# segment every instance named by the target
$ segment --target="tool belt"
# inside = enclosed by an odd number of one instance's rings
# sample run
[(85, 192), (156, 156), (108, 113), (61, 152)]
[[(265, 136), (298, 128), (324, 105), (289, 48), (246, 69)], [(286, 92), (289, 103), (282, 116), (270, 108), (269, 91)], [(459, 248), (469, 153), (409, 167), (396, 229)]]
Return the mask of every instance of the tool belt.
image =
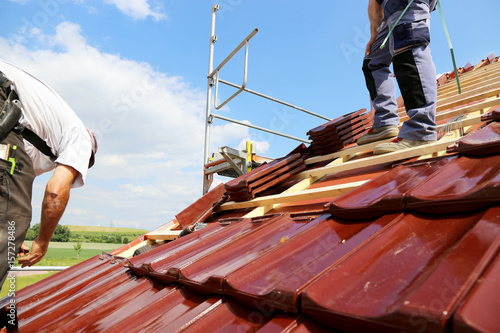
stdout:
[(0, 71), (0, 103), (1, 107), (0, 116), (0, 140), (2, 140), (8, 135), (11, 130), (15, 130), (21, 134), (23, 138), (29, 142), (40, 151), (55, 161), (56, 157), (51, 150), (47, 143), (31, 130), (19, 124), (19, 119), (21, 118), (22, 112), (19, 99), (17, 93), (11, 88), (12, 82), (3, 76)]

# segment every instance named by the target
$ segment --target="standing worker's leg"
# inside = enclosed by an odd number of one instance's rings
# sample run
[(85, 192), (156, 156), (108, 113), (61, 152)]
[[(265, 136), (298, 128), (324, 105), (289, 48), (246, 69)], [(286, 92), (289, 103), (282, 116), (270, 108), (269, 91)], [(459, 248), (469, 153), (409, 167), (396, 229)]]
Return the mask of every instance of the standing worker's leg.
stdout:
[(436, 112), (437, 86), (436, 81), (436, 71), (435, 66), (432, 60), (430, 48), (424, 45), (421, 45), (404, 52), (394, 57), (394, 69), (406, 107), (407, 113), (410, 119), (405, 121), (400, 131), (399, 137), (410, 140), (435, 141), (437, 137), (435, 120)]
[(361, 145), (380, 140), (398, 136), (399, 117), (397, 113), (396, 88), (393, 75), (389, 67), (391, 63), (392, 57), (388, 46), (380, 50), (382, 42), (387, 34), (387, 28), (384, 28), (379, 34), (372, 47), (371, 54), (364, 58), (363, 69), (366, 83), (375, 112), (374, 117), (374, 123), (371, 131), (358, 139), (357, 144)]
[(430, 32), (429, 19), (420, 21), (400, 24), (394, 30), (394, 46), (397, 51), (393, 59), (394, 70), (403, 99), (409, 120), (405, 121), (400, 130), (398, 139), (393, 142), (380, 144), (374, 150), (374, 154), (382, 154), (426, 144), (436, 140), (437, 136), (435, 131), (437, 127), (435, 122), (437, 94), (436, 71), (428, 45), (430, 41)]

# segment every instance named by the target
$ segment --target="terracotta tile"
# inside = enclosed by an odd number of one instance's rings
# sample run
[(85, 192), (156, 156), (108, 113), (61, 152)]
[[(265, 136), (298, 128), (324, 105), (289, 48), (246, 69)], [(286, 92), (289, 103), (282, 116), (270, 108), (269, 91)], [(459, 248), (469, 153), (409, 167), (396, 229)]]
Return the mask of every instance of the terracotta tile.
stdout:
[(414, 331), (420, 329), (432, 332), (443, 331), (455, 308), (463, 298), (483, 267), (487, 264), (492, 248), (496, 246), (500, 234), (498, 212), (493, 210), (486, 213), (474, 213), (449, 217), (435, 217), (419, 215), (407, 215), (350, 257), (323, 275), (320, 279), (305, 290), (302, 299), (302, 311), (331, 327), (353, 331), (360, 329), (364, 331), (375, 330), (381, 331), (394, 330)]
[(497, 165), (500, 165), (500, 155), (493, 155), (481, 158), (462, 156), (454, 160), (439, 171), (430, 176), (421, 184), (413, 189), (405, 196), (406, 208), (410, 210), (414, 210), (422, 212), (438, 214), (450, 214), (486, 208), (491, 205), (500, 203), (500, 170)]
[(401, 165), (340, 197), (327, 204), (325, 208), (331, 215), (341, 218), (351, 220), (371, 218), (375, 218), (391, 212), (403, 212), (405, 209), (405, 196), (428, 177), (440, 170), (455, 158), (446, 158), (431, 162), (424, 162), (408, 166)]

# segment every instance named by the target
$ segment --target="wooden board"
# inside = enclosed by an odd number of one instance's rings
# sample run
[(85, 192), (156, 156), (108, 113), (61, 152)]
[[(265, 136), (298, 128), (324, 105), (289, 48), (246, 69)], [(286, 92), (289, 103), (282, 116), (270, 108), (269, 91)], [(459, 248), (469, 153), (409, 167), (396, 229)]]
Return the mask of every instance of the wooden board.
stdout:
[(291, 179), (302, 179), (310, 177), (321, 177), (325, 175), (368, 166), (398, 161), (428, 154), (432, 154), (444, 150), (456, 140), (446, 140), (417, 147), (398, 151), (391, 153), (380, 155), (353, 161), (349, 161), (335, 166), (328, 166), (305, 171), (291, 177)]
[(225, 210), (239, 209), (253, 207), (274, 205), (278, 204), (302, 201), (335, 197), (342, 195), (366, 183), (368, 180), (356, 182), (307, 190), (305, 190), (298, 192), (284, 193), (257, 198), (246, 202), (228, 202), (220, 206), (220, 210), (224, 211)]

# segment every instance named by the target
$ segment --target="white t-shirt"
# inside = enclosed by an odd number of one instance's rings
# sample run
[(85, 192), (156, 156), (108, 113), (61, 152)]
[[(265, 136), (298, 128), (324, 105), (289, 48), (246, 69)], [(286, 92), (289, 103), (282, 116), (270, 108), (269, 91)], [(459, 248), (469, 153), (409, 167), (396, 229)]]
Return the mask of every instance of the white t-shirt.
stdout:
[(20, 120), (20, 124), (30, 129), (45, 141), (57, 158), (54, 162), (47, 156), (42, 153), (30, 143), (25, 140), (25, 148), (32, 161), (37, 176), (54, 169), (58, 163), (72, 167), (79, 172), (72, 187), (80, 187), (84, 184), (92, 147), (91, 139), (83, 123), (67, 103), (50, 87), (32, 75), (13, 65), (0, 59), (0, 70), (13, 84), (22, 105), (22, 116)]

